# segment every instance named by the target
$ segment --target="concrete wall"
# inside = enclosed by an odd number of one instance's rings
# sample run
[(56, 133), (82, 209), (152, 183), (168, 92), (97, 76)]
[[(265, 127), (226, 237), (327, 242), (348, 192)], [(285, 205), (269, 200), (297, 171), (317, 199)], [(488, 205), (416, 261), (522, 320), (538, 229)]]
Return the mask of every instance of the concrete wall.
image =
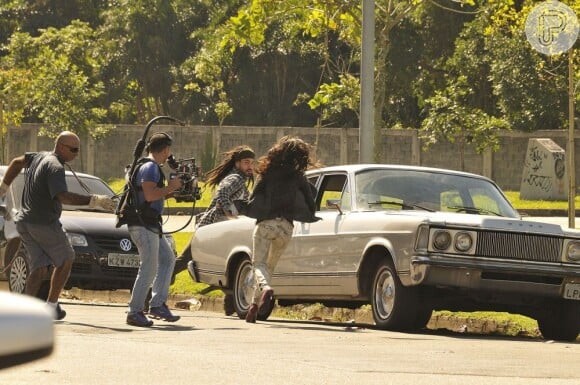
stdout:
[[(326, 165), (359, 162), (358, 128), (323, 128), (319, 129), (304, 127), (215, 127), (190, 126), (154, 125), (150, 133), (157, 131), (166, 131), (175, 138), (174, 153), (178, 158), (195, 157), (205, 171), (213, 166), (201, 164), (205, 142), (211, 132), (219, 154), (239, 144), (249, 144), (259, 155), (264, 154), (271, 145), (280, 137), (287, 134), (298, 135), (311, 144), (317, 144), (317, 154), (320, 161)], [(567, 130), (547, 130), (532, 133), (508, 132), (501, 133), (501, 146), (498, 152), (477, 154), (473, 147), (468, 147), (465, 152), (466, 171), (484, 175), (493, 178), (504, 190), (519, 190), (528, 141), (531, 138), (550, 138), (566, 150)], [(125, 165), (132, 162), (134, 146), (143, 135), (144, 126), (119, 125), (110, 135), (97, 141), (85, 137), (81, 138), (82, 142), (81, 156), (71, 164), (75, 170), (91, 173), (105, 179), (122, 177)], [(382, 143), (385, 163), (406, 164), (448, 168), (458, 170), (460, 166), (459, 151), (455, 144), (445, 142), (431, 146), (427, 152), (423, 150), (416, 130), (384, 130)], [(8, 129), (7, 145), (4, 151), (4, 159), (8, 160), (27, 151), (49, 150), (53, 148), (53, 141), (45, 137), (38, 136), (39, 125), (26, 124), (21, 127)], [(580, 180), (580, 174), (575, 167), (576, 180)], [(579, 142), (576, 140), (576, 154), (580, 149)], [(576, 165), (580, 165), (580, 156), (576, 156)]]

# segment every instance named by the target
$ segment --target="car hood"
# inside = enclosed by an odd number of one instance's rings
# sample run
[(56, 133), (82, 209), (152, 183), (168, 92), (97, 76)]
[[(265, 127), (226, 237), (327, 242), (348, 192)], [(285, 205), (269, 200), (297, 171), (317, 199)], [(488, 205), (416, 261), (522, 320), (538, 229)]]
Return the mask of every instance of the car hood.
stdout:
[(60, 219), (64, 229), (68, 232), (72, 232), (86, 234), (98, 234), (108, 236), (130, 236), (126, 224), (116, 229), (116, 215), (109, 213), (86, 211), (63, 211)]
[(580, 236), (580, 231), (566, 228), (556, 224), (527, 220), (523, 219), (461, 213), (439, 212), (411, 211), (385, 211), (384, 215), (392, 215), (418, 217), (422, 218), (424, 222), (431, 225), (446, 226), (471, 227), (479, 228), (491, 230), (519, 232), (560, 235)]

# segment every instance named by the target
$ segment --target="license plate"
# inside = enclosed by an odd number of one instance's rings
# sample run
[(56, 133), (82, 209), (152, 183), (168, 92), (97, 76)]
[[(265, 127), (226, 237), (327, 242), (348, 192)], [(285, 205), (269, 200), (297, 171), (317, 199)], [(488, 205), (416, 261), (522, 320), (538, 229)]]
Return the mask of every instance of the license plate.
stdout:
[(575, 284), (569, 283), (565, 285), (564, 289), (564, 293), (563, 297), (567, 299), (580, 300), (580, 284)]
[(140, 259), (138, 255), (127, 254), (109, 253), (108, 256), (108, 266), (122, 267), (139, 268), (140, 264)]

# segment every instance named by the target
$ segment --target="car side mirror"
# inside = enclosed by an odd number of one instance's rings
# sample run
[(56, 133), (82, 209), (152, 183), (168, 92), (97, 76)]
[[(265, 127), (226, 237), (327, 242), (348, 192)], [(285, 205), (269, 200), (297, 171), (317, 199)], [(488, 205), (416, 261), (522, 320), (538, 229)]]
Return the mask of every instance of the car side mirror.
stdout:
[(340, 215), (343, 215), (343, 213), (340, 206), (340, 200), (338, 199), (328, 199), (326, 202), (326, 207), (329, 208), (336, 209), (339, 211)]

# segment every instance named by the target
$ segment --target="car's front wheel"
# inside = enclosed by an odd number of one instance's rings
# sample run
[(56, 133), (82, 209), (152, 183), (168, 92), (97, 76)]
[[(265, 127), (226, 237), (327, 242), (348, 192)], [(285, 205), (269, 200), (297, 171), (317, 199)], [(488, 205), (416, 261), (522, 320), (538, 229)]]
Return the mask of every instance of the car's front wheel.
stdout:
[(381, 261), (378, 265), (374, 276), (371, 303), (372, 310), (375, 323), (378, 328), (398, 331), (413, 330), (417, 328), (418, 291), (414, 288), (409, 288), (402, 285), (394, 267), (390, 261)]
[[(250, 259), (243, 259), (237, 266), (234, 277), (233, 298), (233, 307), (235, 311), (240, 319), (245, 319), (253, 298), (253, 286), (254, 284), (253, 269)], [(256, 319), (263, 321), (267, 320), (273, 310), (275, 302), (274, 299), (260, 308)]]
[(549, 309), (552, 310), (538, 319), (538, 325), (543, 337), (547, 340), (570, 341), (575, 341), (580, 333), (580, 302), (564, 301)]
[(28, 261), (26, 257), (26, 252), (24, 248), (20, 247), (11, 262), (8, 274), (8, 282), (10, 291), (17, 293), (24, 294), (26, 286), (26, 281), (29, 271), (29, 265)]
[[(26, 252), (22, 244), (17, 251), (11, 263), (8, 275), (8, 282), (10, 291), (22, 294), (25, 294), (26, 290), (26, 283), (29, 272), (30, 272), (28, 258)], [(43, 280), (36, 295), (38, 299), (46, 300), (48, 297), (50, 286), (50, 281)]]

